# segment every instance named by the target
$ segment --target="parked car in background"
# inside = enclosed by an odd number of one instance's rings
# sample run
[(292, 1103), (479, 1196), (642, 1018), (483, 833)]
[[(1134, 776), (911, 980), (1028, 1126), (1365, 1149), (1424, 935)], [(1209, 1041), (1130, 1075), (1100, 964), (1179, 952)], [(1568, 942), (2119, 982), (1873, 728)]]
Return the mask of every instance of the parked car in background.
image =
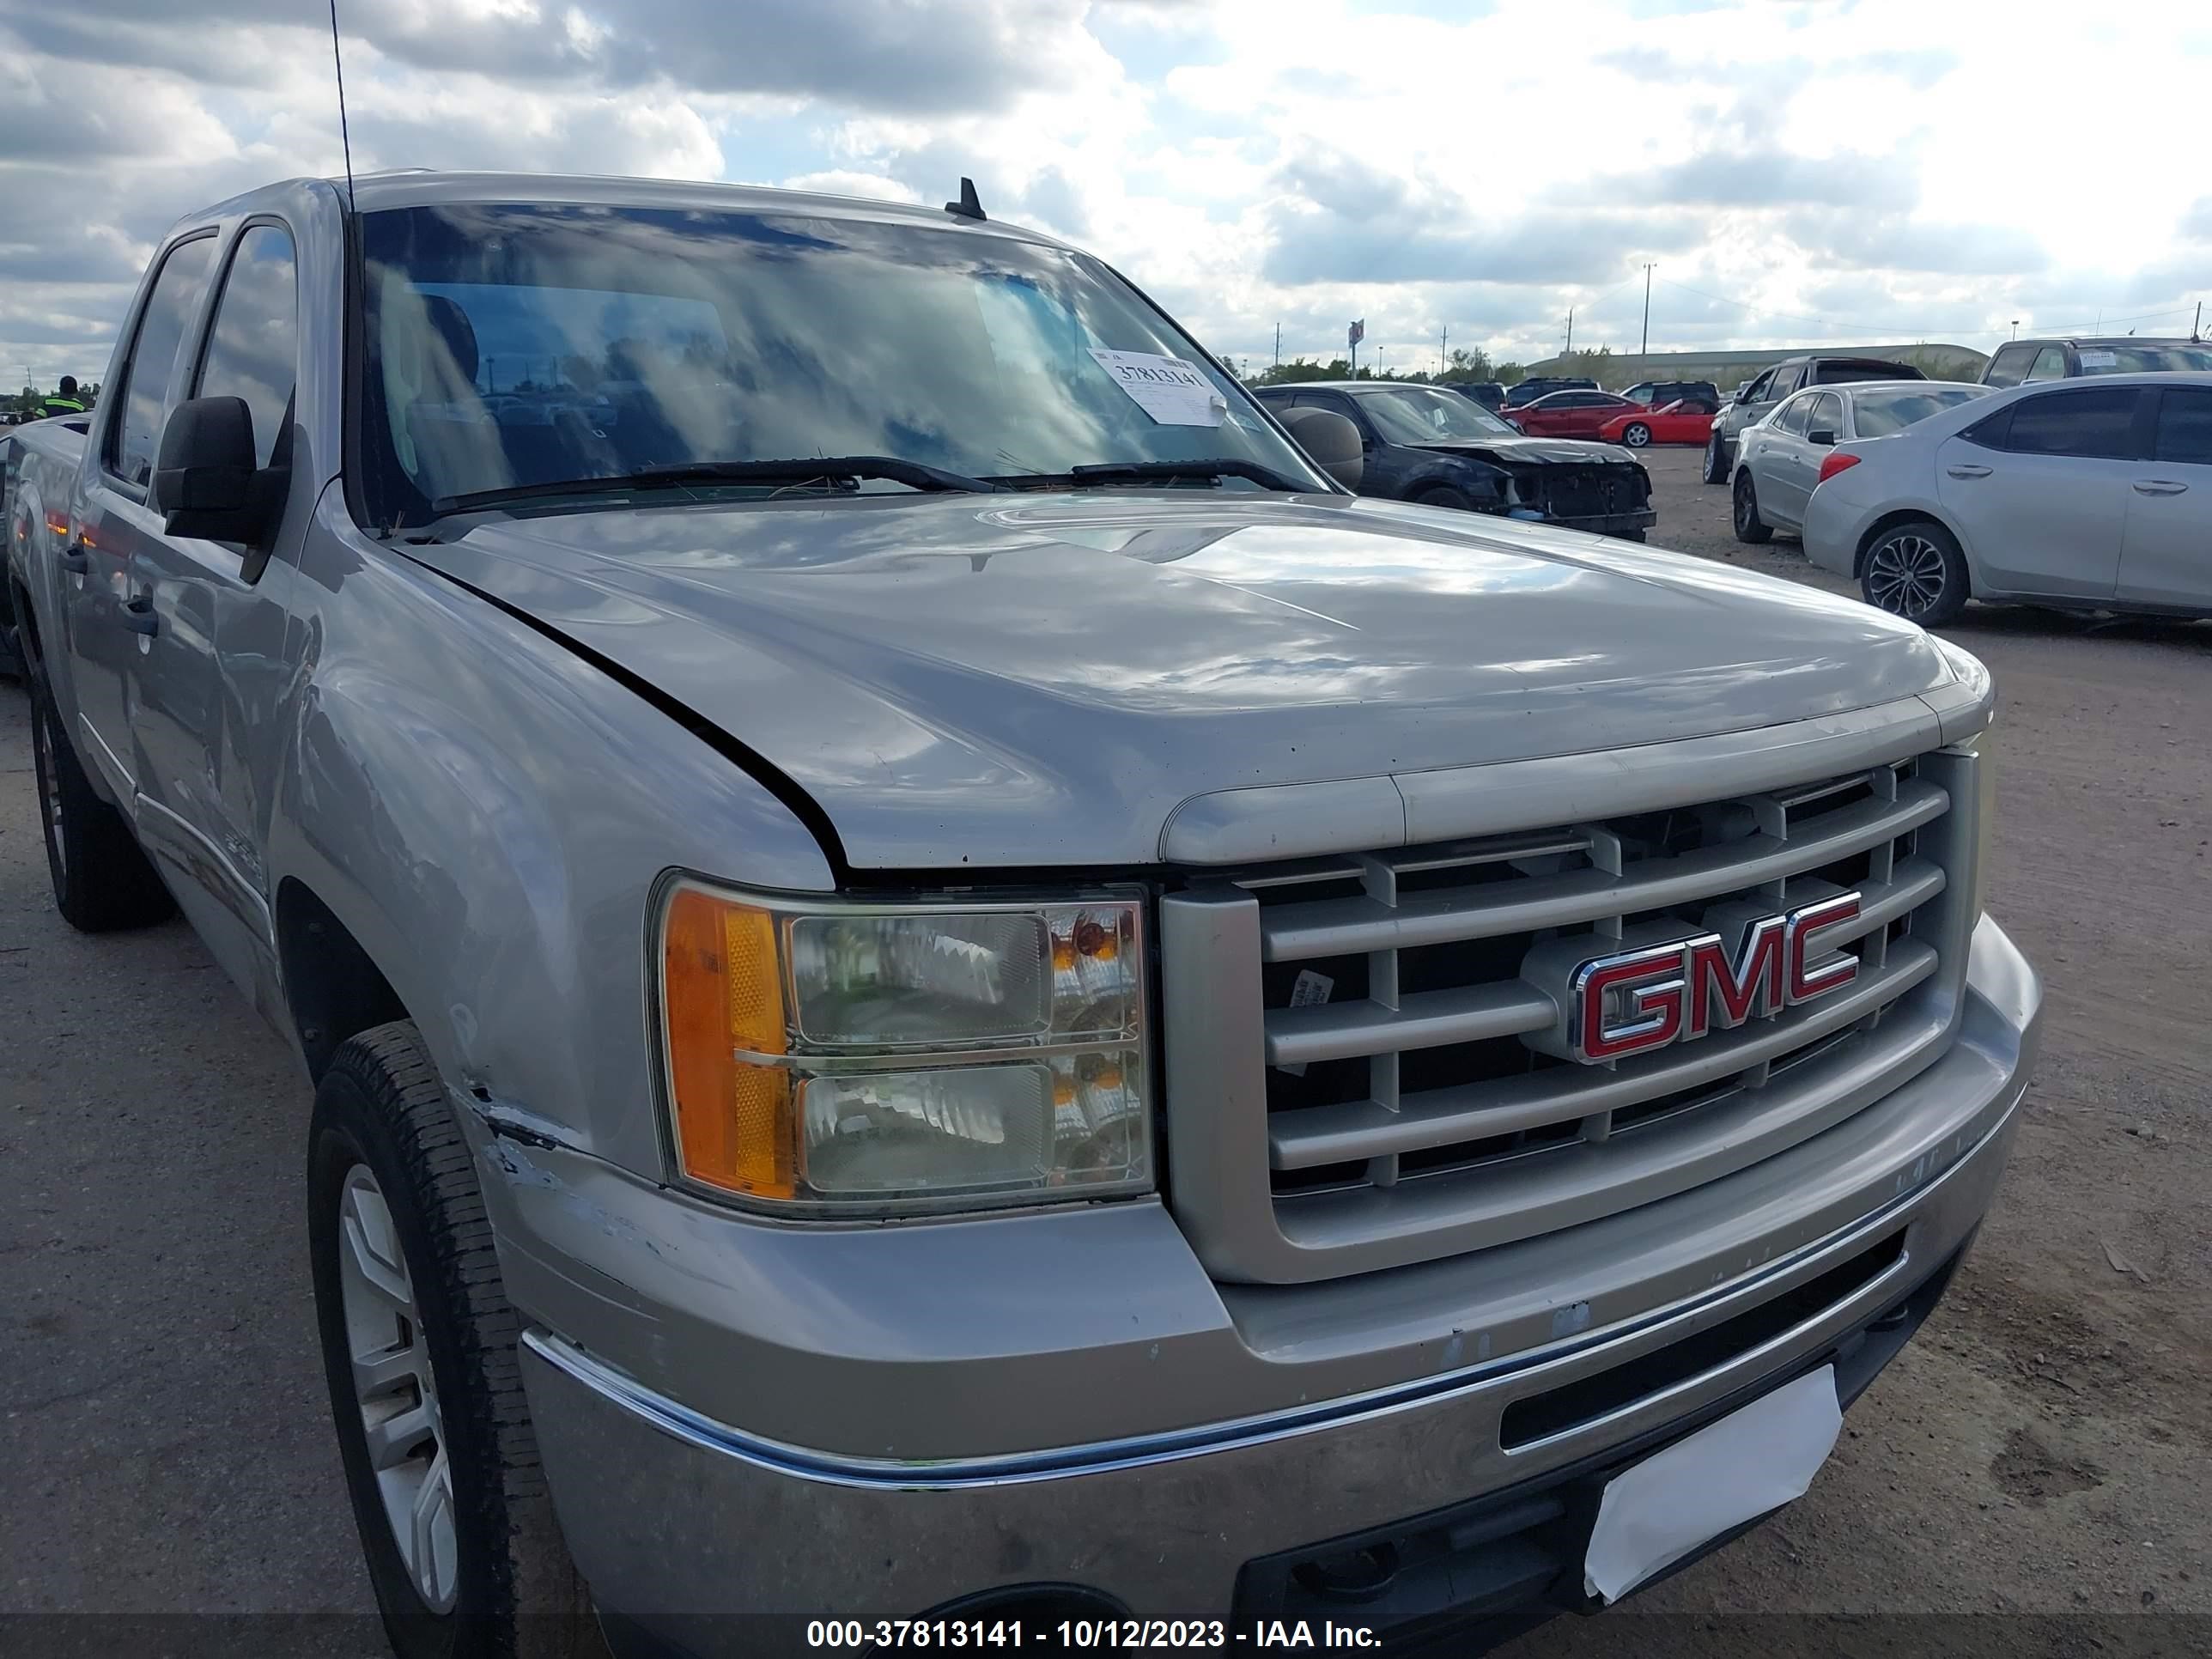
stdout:
[(2212, 372), (2212, 343), (2192, 339), (2150, 339), (2121, 337), (2107, 337), (2017, 340), (1999, 347), (1984, 369), (1981, 383), (2002, 388), (2039, 381), (2106, 374), (2163, 372)]
[(1551, 392), (1565, 390), (1596, 390), (1599, 383), (1589, 377), (1552, 377), (1540, 376), (1526, 378), (1506, 390), (1502, 406), (1508, 410), (1518, 408)]
[(1364, 449), (1356, 488), (1360, 495), (1489, 513), (1639, 540), (1656, 520), (1648, 472), (1623, 448), (1526, 436), (1472, 401), (1437, 387), (1370, 381), (1342, 381), (1268, 387), (1258, 392), (1262, 402), (1282, 415), (1301, 408), (1322, 407), (1353, 422)]
[(1718, 411), (1723, 401), (1716, 384), (1707, 380), (1645, 381), (1627, 388), (1621, 395), (1636, 403), (1653, 409), (1678, 402), (1710, 414)]
[(1455, 382), (1447, 383), (1450, 388), (1494, 412), (1504, 405), (1507, 391), (1501, 383), (1494, 381), (1480, 382)]
[(1798, 532), (1823, 467), (1838, 444), (1894, 434), (1940, 411), (1988, 396), (1992, 389), (1972, 383), (1921, 381), (1869, 382), (1800, 391), (1742, 433), (1733, 480), (1733, 524), (1739, 542), (1765, 544), (1775, 531)]
[(1858, 580), (1868, 603), (1931, 627), (1955, 618), (1968, 599), (2023, 600), (2063, 608), (2203, 617), (2212, 609), (2212, 382), (2185, 372), (1990, 390), (1890, 435), (1839, 443), (1823, 462), (1804, 517), (1804, 550), (1815, 566)]
[(1622, 412), (1602, 422), (1596, 435), (1601, 441), (1620, 443), (1633, 450), (1656, 443), (1701, 444), (1707, 441), (1714, 416), (1711, 410), (1684, 401), (1675, 401), (1656, 408)]
[(1516, 427), (1531, 435), (1596, 439), (1602, 426), (1615, 416), (1638, 412), (1640, 406), (1619, 395), (1594, 390), (1571, 390), (1549, 393), (1509, 412), (1507, 416)]
[(1788, 358), (1751, 380), (1716, 419), (1707, 446), (1703, 477), (1707, 484), (1726, 483), (1732, 475), (1735, 441), (1743, 429), (1760, 419), (1786, 398), (1804, 387), (1874, 380), (1926, 380), (1923, 372), (1909, 365), (1877, 358), (1807, 355)]

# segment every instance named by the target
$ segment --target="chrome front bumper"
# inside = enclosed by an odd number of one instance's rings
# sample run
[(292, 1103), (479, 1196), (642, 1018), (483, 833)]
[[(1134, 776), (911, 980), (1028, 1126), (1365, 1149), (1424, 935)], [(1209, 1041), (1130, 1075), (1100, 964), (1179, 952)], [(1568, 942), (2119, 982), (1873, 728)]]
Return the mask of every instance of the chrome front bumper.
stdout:
[[(1227, 1619), (1247, 1563), (1516, 1487), (1644, 1442), (1806, 1369), (1954, 1263), (1990, 1203), (2010, 1146), (2037, 1040), (2040, 988), (2008, 939), (1986, 921), (1976, 933), (1960, 1036), (1952, 1052), (1869, 1114), (1894, 1105), (1890, 1197), (1856, 1219), (1631, 1322), (1555, 1323), (1566, 1334), (1547, 1346), (1364, 1394), (1190, 1429), (1036, 1452), (922, 1460), (822, 1452), (748, 1432), (680, 1405), (543, 1328), (526, 1336), (522, 1363), (546, 1467), (571, 1550), (603, 1607), (645, 1626), (705, 1615), (902, 1616), (999, 1586), (1070, 1584), (1106, 1594), (1139, 1615)], [(1685, 1375), (1679, 1345), (1840, 1273), (1853, 1287), (1821, 1304), (1791, 1304), (1791, 1322)], [(1657, 1386), (1559, 1392), (1632, 1363)], [(1803, 1219), (1778, 1195), (1765, 1237), (1784, 1237)], [(1563, 1283), (1553, 1296), (1562, 1313), (1589, 1305)], [(1869, 1261), (1870, 1276), (1851, 1281), (1849, 1263)], [(1558, 1402), (1600, 1399), (1592, 1415)]]

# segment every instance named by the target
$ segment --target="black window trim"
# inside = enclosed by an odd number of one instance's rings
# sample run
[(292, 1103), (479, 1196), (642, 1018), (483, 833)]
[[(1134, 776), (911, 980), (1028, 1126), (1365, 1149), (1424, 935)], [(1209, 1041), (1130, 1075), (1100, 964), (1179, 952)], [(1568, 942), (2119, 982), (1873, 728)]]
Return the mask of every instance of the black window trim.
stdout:
[[(151, 480), (143, 486), (126, 480), (115, 468), (115, 443), (119, 441), (119, 426), (127, 412), (146, 311), (172, 258), (184, 247), (194, 242), (219, 240), (222, 229), (219, 223), (192, 228), (163, 246), (152, 262), (129, 324), (129, 345), (118, 360), (118, 396), (109, 397), (105, 387), (99, 403), (106, 417), (95, 434), (88, 434), (88, 441), (96, 437), (94, 453), (98, 473), (105, 487), (136, 503), (143, 506), (151, 495)], [(199, 316), (186, 327), (185, 338), (191, 337), (195, 327), (204, 327), (209, 289), (199, 295)], [(159, 433), (155, 440), (158, 457)]]

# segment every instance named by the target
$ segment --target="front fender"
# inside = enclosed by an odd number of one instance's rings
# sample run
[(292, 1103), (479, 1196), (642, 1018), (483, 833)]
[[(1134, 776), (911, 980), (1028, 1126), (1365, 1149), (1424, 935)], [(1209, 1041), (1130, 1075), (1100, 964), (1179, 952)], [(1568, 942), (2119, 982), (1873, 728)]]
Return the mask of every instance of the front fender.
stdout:
[(561, 646), (442, 578), (374, 546), (334, 544), (319, 533), (307, 551), (308, 649), (276, 777), (268, 860), (271, 895), (301, 881), (349, 929), (422, 1029), (449, 1088), (518, 1105), (567, 1143), (654, 1179), (664, 1171), (648, 1038), (647, 908), (655, 881), (673, 866), (760, 886), (817, 891), (835, 884), (824, 852), (783, 802), (702, 740)]

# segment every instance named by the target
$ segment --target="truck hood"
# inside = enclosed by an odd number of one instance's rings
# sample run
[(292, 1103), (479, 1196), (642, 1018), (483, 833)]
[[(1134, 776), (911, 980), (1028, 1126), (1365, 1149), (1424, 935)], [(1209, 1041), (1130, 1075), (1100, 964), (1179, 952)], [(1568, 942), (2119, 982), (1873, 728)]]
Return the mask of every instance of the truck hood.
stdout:
[(1601, 463), (1638, 464), (1633, 453), (1623, 447), (1599, 441), (1526, 436), (1422, 444), (1417, 447), (1443, 453), (1468, 456), (1503, 465), (1520, 463), (1559, 464), (1584, 464)]
[(1946, 661), (1921, 630), (1859, 604), (1703, 561), (1547, 526), (1352, 497), (1116, 491), (1042, 495), (908, 495), (592, 511), (480, 523), (455, 539), (401, 550), (613, 661), (701, 715), (780, 769), (824, 811), (851, 867), (1128, 866), (1158, 861), (1168, 819), (1192, 797), (1257, 786), (1372, 778), (1722, 733), (1870, 708), (1948, 684)]

